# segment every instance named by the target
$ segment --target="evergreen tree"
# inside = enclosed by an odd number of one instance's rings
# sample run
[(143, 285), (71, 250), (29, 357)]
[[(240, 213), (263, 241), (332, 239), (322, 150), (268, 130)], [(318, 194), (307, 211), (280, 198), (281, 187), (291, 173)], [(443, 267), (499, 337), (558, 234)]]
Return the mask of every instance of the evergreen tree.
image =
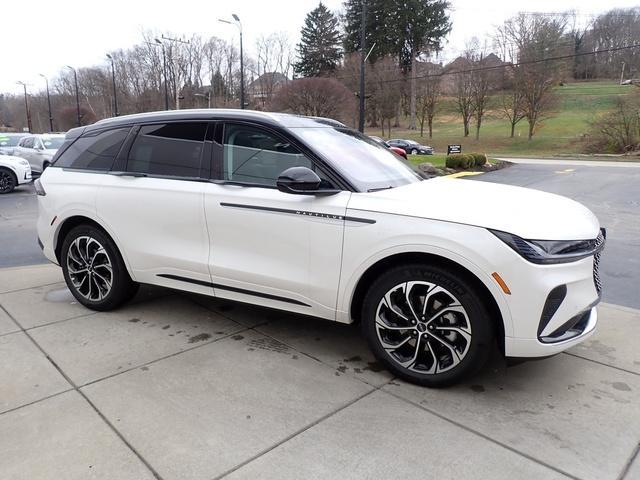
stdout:
[(301, 41), (297, 47), (300, 60), (294, 66), (294, 71), (298, 74), (306, 77), (319, 76), (333, 72), (336, 68), (341, 57), (341, 51), (340, 44), (341, 40), (338, 28), (338, 19), (321, 1), (316, 9), (307, 14), (304, 25), (301, 31)]

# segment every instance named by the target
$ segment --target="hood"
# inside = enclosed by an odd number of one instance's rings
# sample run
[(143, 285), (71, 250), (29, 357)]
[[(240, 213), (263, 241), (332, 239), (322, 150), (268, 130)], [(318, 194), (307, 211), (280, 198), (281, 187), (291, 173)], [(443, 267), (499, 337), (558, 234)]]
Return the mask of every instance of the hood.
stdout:
[(460, 223), (503, 231), (531, 240), (576, 240), (596, 238), (599, 232), (599, 222), (593, 213), (581, 204), (565, 197), (531, 189), (478, 181), (443, 178), (436, 178), (400, 187), (376, 192), (352, 194), (348, 209), (371, 211)]

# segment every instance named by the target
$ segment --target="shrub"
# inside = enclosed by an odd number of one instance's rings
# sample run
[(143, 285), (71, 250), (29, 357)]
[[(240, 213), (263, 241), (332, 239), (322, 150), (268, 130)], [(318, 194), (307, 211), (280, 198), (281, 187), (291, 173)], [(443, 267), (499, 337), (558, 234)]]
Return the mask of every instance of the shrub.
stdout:
[(487, 161), (487, 157), (485, 154), (477, 153), (473, 153), (469, 155), (472, 156), (474, 160), (474, 165), (477, 166), (482, 166), (486, 164), (488, 160)]
[(453, 154), (447, 156), (445, 161), (446, 167), (454, 169), (466, 169), (474, 164), (474, 158), (467, 154)]

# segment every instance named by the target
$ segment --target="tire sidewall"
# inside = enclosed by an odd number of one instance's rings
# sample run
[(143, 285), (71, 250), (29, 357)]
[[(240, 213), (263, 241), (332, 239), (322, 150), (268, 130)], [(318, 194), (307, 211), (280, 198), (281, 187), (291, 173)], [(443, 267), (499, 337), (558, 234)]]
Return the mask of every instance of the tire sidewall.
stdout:
[[(83, 305), (93, 310), (104, 311), (112, 309), (123, 303), (123, 299), (131, 296), (129, 292), (135, 287), (127, 271), (121, 256), (114, 242), (103, 232), (99, 229), (90, 225), (82, 225), (72, 229), (66, 236), (63, 242), (61, 252), (60, 262), (63, 272), (64, 278), (68, 288), (77, 300)], [(103, 246), (110, 260), (113, 272), (112, 287), (106, 297), (99, 301), (92, 301), (82, 296), (73, 285), (68, 271), (67, 262), (67, 257), (70, 246), (75, 239), (82, 236), (87, 236), (95, 239)]]
[(415, 155), (419, 153), (417, 149), (412, 149), (411, 152), (411, 154)]
[[(474, 373), (483, 366), (494, 343), (494, 328), (484, 303), (475, 290), (464, 278), (438, 267), (423, 265), (407, 265), (392, 269), (381, 276), (370, 288), (363, 303), (361, 327), (373, 353), (392, 373), (403, 379), (423, 386), (436, 387), (448, 386)], [(387, 291), (399, 284), (411, 280), (431, 282), (444, 288), (456, 296), (465, 309), (471, 325), (472, 339), (466, 355), (458, 365), (452, 369), (441, 373), (425, 375), (403, 368), (393, 360), (380, 344), (375, 325), (375, 318), (379, 302)]]
[(10, 169), (3, 167), (1, 169), (0, 167), (0, 172), (7, 173), (12, 182), (12, 184), (8, 190), (4, 191), (0, 191), (0, 194), (6, 194), (10, 193), (14, 190), (17, 185), (17, 178), (14, 172), (13, 173)]

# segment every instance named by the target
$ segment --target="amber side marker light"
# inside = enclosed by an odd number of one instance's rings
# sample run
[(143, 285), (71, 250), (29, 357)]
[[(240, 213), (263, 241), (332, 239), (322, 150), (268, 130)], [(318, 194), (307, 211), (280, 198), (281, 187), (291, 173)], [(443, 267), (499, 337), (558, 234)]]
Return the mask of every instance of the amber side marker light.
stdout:
[(492, 272), (492, 276), (500, 286), (505, 294), (510, 295), (511, 295), (511, 291), (510, 290), (503, 279), (500, 276), (497, 272)]

